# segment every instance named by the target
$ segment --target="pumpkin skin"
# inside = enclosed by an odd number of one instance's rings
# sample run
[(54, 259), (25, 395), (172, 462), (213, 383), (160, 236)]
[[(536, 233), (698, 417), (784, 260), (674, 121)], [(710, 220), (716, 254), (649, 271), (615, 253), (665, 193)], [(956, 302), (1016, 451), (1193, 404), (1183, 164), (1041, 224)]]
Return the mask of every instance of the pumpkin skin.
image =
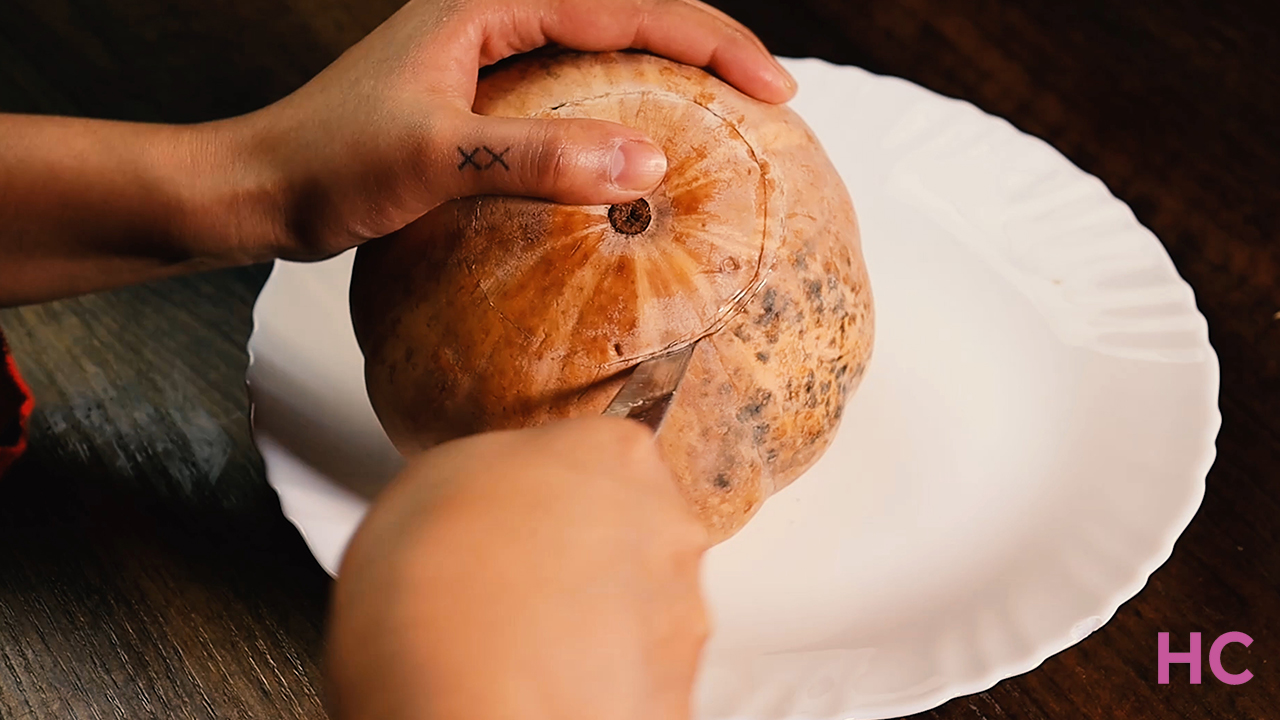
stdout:
[(669, 156), (664, 182), (640, 203), (618, 206), (571, 206), (515, 197), (466, 198), (446, 203), (395, 235), (366, 245), (357, 252), (350, 292), (353, 325), (365, 359), (366, 383), (372, 404), (391, 441), (406, 455), (457, 437), (492, 430), (533, 426), (560, 418), (601, 413), (638, 361), (699, 340), (657, 443), (685, 496), (717, 542), (737, 532), (768, 498), (809, 468), (830, 444), (847, 401), (857, 389), (872, 352), (875, 315), (855, 211), (845, 186), (812, 132), (790, 108), (755, 101), (701, 70), (639, 53), (566, 54), (522, 58), (481, 80), (474, 108), (477, 113), (510, 117), (587, 117), (620, 122), (646, 132)]

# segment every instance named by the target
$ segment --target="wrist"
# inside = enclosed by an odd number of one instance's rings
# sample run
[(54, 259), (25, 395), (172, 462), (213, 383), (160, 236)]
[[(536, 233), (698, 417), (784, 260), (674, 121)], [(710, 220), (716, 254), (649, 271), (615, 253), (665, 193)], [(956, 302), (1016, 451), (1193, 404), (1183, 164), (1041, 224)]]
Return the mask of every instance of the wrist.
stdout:
[(288, 194), (285, 174), (264, 145), (257, 116), (250, 115), (237, 118), (174, 128), (174, 135), (164, 144), (168, 164), (177, 166), (174, 230), (193, 260), (212, 266), (236, 266), (267, 262), (287, 253), (291, 242), (287, 218)]

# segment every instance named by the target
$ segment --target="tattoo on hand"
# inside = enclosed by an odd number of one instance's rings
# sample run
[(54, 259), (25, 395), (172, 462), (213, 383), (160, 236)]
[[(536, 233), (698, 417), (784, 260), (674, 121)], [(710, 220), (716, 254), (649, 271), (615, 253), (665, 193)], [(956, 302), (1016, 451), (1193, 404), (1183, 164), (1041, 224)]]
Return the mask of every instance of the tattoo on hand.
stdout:
[[(469, 165), (479, 170), (487, 170), (499, 164), (505, 171), (510, 169), (504, 157), (511, 147), (504, 148), (500, 151), (496, 151), (487, 146), (482, 146), (474, 148), (469, 151), (460, 146), (456, 148), (463, 159), (458, 166), (458, 171), (464, 171)], [(485, 155), (478, 158), (481, 153)]]

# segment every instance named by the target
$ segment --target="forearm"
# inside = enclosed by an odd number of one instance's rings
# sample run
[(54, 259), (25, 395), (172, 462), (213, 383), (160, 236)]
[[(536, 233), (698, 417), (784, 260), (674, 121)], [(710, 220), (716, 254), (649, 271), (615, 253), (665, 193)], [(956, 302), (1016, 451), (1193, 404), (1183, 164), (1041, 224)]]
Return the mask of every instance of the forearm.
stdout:
[(512, 195), (573, 204), (612, 204), (631, 201), (654, 189), (666, 174), (666, 157), (648, 137), (624, 125), (585, 118), (508, 117), (474, 114), (477, 68), (548, 43), (590, 51), (636, 49), (708, 69), (761, 102), (782, 103), (794, 95), (795, 84), (750, 31), (703, 3), (623, 0), (460, 0), (451, 3), (411, 2), (307, 85), (274, 105), (233, 120), (184, 127), (0, 114), (0, 306), (46, 300), (194, 271), (274, 259), (317, 260), (396, 231), (452, 198), (480, 195)]
[(267, 166), (257, 164), (237, 121), (181, 126), (0, 114), (0, 306), (44, 301), (188, 272), (266, 260), (283, 241), (284, 223), (278, 183)]

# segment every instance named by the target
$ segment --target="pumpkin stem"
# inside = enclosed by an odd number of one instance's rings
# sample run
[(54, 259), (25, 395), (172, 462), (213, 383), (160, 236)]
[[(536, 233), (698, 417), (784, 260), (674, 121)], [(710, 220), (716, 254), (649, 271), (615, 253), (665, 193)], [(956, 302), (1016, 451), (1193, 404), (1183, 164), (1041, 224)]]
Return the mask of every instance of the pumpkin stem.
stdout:
[(652, 219), (650, 206), (646, 200), (642, 198), (628, 203), (610, 205), (608, 214), (610, 222), (614, 229), (623, 234), (632, 235), (640, 233), (647, 229)]

